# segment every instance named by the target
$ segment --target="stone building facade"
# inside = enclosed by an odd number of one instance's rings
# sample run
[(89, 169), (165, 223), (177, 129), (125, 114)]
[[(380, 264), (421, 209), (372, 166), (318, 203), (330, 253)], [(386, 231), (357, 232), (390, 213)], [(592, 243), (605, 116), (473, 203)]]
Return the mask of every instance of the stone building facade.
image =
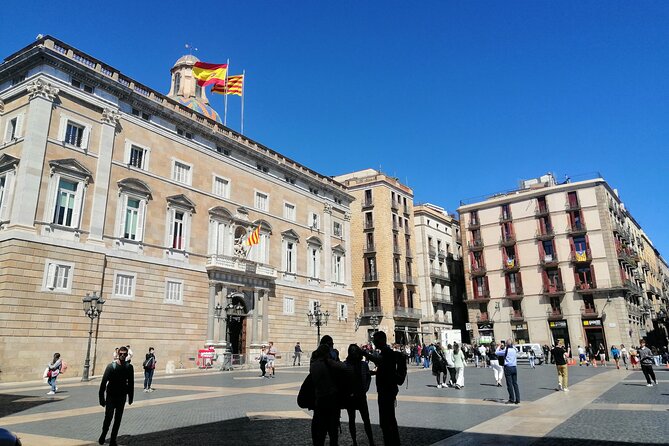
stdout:
[[(550, 174), (538, 179), (523, 182), (519, 189), (475, 203), (463, 205), (459, 209), (462, 230), (466, 240), (464, 248), (469, 313), (474, 341), (485, 342), (511, 337), (520, 342), (553, 343), (560, 339), (573, 346), (602, 343), (608, 347), (622, 343), (638, 345), (640, 338), (646, 336), (651, 304), (648, 271), (659, 255), (612, 188), (601, 178), (558, 184)], [(648, 270), (642, 257), (648, 257)], [(660, 298), (666, 303), (666, 294)]]
[[(117, 346), (130, 344), (139, 357), (152, 345), (163, 367), (169, 360), (188, 368), (199, 347), (211, 346), (253, 359), (262, 344), (272, 340), (286, 356), (298, 340), (309, 350), (316, 345), (316, 327), (310, 327), (306, 314), (318, 301), (332, 316), (326, 329), (342, 344), (353, 341), (354, 298), (351, 284), (350, 205), (353, 198), (342, 185), (222, 125), (192, 76), (193, 56), (183, 56), (171, 70), (172, 84), (166, 96), (128, 77), (103, 62), (48, 35), (6, 58), (0, 66), (0, 273), (0, 361), (3, 381), (35, 379), (57, 350), (71, 365), (69, 375), (81, 371), (87, 343), (89, 320), (82, 312), (82, 297), (96, 291), (106, 302), (94, 328), (94, 372), (99, 372)], [(249, 247), (244, 241), (258, 228), (259, 243)], [(216, 317), (217, 304), (225, 309)]]

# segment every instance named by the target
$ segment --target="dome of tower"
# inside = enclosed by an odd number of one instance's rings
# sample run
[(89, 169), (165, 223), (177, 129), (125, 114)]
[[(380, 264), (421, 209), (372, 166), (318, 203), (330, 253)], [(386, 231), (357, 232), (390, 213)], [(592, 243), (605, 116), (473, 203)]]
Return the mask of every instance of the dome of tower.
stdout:
[(178, 59), (174, 65), (174, 67), (176, 67), (182, 65), (186, 65), (191, 66), (195, 64), (195, 63), (200, 61), (199, 60), (196, 56), (190, 54), (182, 56)]

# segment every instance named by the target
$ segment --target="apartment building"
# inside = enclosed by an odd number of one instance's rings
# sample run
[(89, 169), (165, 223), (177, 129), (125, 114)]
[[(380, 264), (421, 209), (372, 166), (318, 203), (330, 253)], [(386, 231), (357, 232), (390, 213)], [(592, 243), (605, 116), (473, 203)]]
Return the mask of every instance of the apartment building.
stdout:
[(522, 182), (520, 188), (474, 203), (462, 205), (459, 209), (461, 225), (466, 242), (464, 249), (469, 318), (472, 323), (472, 334), (475, 341), (486, 342), (512, 337), (518, 342), (553, 343), (561, 339), (573, 347), (587, 344), (598, 345), (637, 344), (647, 333), (649, 314), (649, 287), (640, 257), (648, 255), (649, 265), (659, 257), (640, 227), (625, 207), (614, 190), (601, 178), (593, 178), (582, 181), (557, 183), (551, 174), (539, 178)]
[(398, 343), (417, 342), (420, 338), (421, 303), (417, 285), (417, 270), (415, 266), (415, 251), (413, 209), (413, 191), (396, 179), (373, 169), (366, 169), (334, 177), (335, 181), (342, 183), (356, 200), (351, 218), (351, 252), (355, 254), (352, 260), (352, 286), (356, 299), (357, 338), (359, 342), (367, 342), (375, 330), (381, 330), (387, 333), (390, 340)]
[[(163, 365), (170, 361), (185, 368), (203, 345), (253, 357), (263, 343), (273, 340), (280, 350), (287, 353), (298, 340), (308, 349), (316, 343), (316, 327), (311, 327), (306, 314), (318, 303), (330, 316), (327, 329), (342, 345), (353, 341), (353, 292), (351, 287), (350, 204), (353, 198), (342, 185), (221, 124), (221, 120), (193, 79), (192, 66), (198, 60), (190, 54), (179, 59), (172, 68), (170, 93), (161, 94), (90, 55), (47, 35), (6, 58), (0, 66), (0, 267), (0, 359), (3, 381), (34, 379), (56, 350), (69, 362), (72, 376), (81, 371), (88, 340), (89, 320), (81, 309), (85, 294), (97, 292), (106, 302), (94, 326), (93, 360), (105, 364), (116, 346), (131, 344), (136, 354), (155, 346)], [(244, 242), (257, 229), (258, 243), (250, 246)]]
[(444, 333), (455, 328), (461, 330), (465, 328), (466, 318), (462, 311), (464, 307), (464, 278), (462, 267), (462, 253), (460, 223), (455, 217), (450, 215), (441, 207), (427, 203), (414, 206), (413, 212), (415, 228), (416, 262), (418, 275), (418, 288), (421, 298), (422, 326), (423, 341), (430, 342), (445, 339)]

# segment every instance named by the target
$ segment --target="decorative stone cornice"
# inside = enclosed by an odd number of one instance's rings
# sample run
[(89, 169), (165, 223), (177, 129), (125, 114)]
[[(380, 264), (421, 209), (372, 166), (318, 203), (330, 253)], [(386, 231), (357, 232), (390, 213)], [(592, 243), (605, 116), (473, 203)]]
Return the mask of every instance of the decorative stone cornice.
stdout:
[(115, 127), (118, 123), (122, 114), (116, 109), (104, 108), (102, 114), (101, 123), (110, 125)]
[(60, 89), (49, 84), (40, 79), (36, 80), (27, 86), (27, 90), (29, 94), (29, 99), (31, 100), (35, 98), (40, 97), (50, 101), (54, 101), (59, 93)]
[(327, 203), (325, 203), (324, 206), (324, 212), (330, 214), (332, 214), (332, 209), (333, 209), (331, 204)]
[(350, 212), (346, 212), (344, 215), (344, 220), (347, 221), (351, 221), (351, 214)]

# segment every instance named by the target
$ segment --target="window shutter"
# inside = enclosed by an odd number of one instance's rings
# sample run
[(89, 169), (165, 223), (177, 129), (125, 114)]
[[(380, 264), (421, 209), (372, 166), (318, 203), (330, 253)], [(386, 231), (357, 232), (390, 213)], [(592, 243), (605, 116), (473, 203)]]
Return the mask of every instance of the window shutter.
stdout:
[(125, 144), (124, 155), (124, 164), (128, 165), (130, 163), (131, 151), (131, 144), (130, 142), (126, 140)]
[(84, 190), (84, 186), (83, 182), (78, 182), (76, 188), (74, 206), (71, 227), (74, 228), (80, 228), (80, 216), (82, 211), (83, 203)]
[(182, 243), (181, 249), (185, 251), (189, 250), (189, 244), (191, 229), (191, 212), (184, 212), (184, 218), (183, 223), (185, 227), (183, 228), (182, 233), (183, 242)]
[(61, 117), (60, 122), (58, 138), (59, 141), (64, 141), (65, 139), (66, 132), (68, 119), (65, 117)]
[(174, 209), (168, 208), (168, 239), (166, 245), (171, 248), (173, 247), (174, 225), (174, 220), (175, 214)]
[(207, 251), (208, 255), (218, 254), (218, 241), (220, 236), (219, 225), (215, 220), (211, 219), (209, 221), (208, 242), (208, 246)]
[(12, 199), (13, 195), (14, 172), (10, 170), (5, 177), (4, 190), (0, 194), (0, 221), (6, 221), (10, 219), (9, 210), (9, 204)]
[(125, 193), (121, 193), (119, 197), (117, 220), (118, 224), (117, 229), (117, 237), (122, 238), (124, 237), (125, 227), (125, 223), (127, 215), (127, 201), (128, 197)]
[(11, 121), (13, 120), (9, 119), (6, 123), (6, 128), (5, 135), (3, 139), (4, 142), (10, 142), (12, 135), (12, 129), (13, 127)]
[(145, 199), (141, 199), (139, 202), (139, 206), (137, 220), (136, 237), (136, 241), (143, 241), (143, 237), (144, 219), (146, 207), (147, 203)]
[(57, 265), (51, 262), (48, 266), (47, 271), (46, 288), (51, 289), (55, 288), (55, 280)]
[(16, 138), (18, 138), (22, 136), (22, 131), (24, 114), (21, 114), (17, 116), (16, 126), (14, 134)]
[(82, 149), (87, 149), (90, 135), (91, 127), (89, 126), (85, 126), (83, 132), (81, 146)]
[(51, 178), (49, 185), (49, 189), (47, 195), (48, 199), (47, 206), (45, 206), (45, 210), (44, 221), (54, 222), (54, 218), (55, 208), (57, 204), (57, 197), (60, 178), (60, 174), (54, 174)]

